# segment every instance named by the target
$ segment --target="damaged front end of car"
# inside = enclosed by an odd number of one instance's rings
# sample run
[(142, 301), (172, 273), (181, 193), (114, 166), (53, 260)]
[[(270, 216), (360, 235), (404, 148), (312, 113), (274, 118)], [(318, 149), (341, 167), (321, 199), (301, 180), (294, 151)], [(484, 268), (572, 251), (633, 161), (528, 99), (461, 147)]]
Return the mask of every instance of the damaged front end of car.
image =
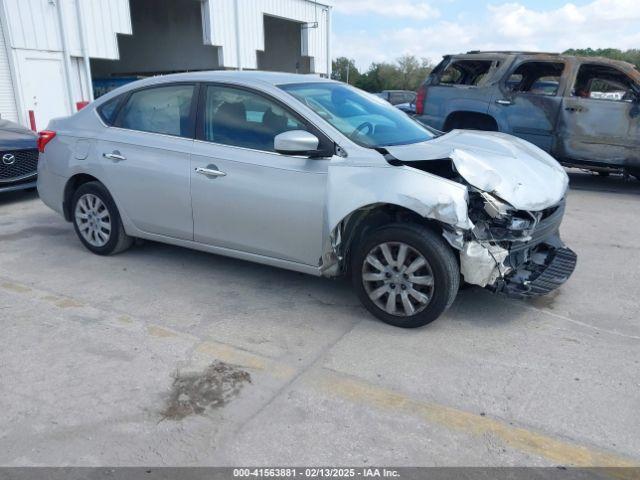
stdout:
[[(561, 241), (559, 230), (564, 215), (568, 180), (563, 168), (544, 152), (521, 140), (499, 134), (456, 131), (457, 138), (446, 142), (448, 156), (430, 159), (418, 158), (419, 150), (396, 148), (387, 150), (385, 157), (390, 164), (403, 168), (410, 167), (466, 186), (468, 193), (468, 228), (442, 223), (443, 235), (449, 244), (459, 252), (461, 274), (465, 282), (483, 287), (495, 292), (518, 298), (525, 298), (543, 295), (553, 291), (567, 281), (575, 269), (577, 255)], [(478, 145), (483, 149), (460, 148)]]
[(460, 261), (461, 273), (465, 281), (511, 297), (524, 298), (544, 295), (556, 289), (568, 280), (576, 265), (577, 255), (560, 240), (559, 229), (565, 211), (565, 199), (550, 207), (536, 212), (517, 210), (493, 195), (470, 187), (469, 202), (469, 216), (474, 225), (473, 229), (465, 231), (444, 226), (444, 236), (451, 245), (460, 251)]

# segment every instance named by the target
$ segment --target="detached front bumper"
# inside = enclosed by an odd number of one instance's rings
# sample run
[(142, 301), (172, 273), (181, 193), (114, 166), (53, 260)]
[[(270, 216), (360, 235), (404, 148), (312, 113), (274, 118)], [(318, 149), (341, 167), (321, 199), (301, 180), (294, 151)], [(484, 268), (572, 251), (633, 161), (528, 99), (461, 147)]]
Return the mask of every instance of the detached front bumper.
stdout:
[[(489, 220), (482, 224), (482, 218), (476, 225), (482, 226), (483, 239), (471, 239), (460, 245), (460, 256), (461, 272), (466, 282), (484, 287), (494, 292), (517, 298), (528, 298), (547, 294), (564, 284), (574, 271), (578, 256), (561, 241), (559, 231), (564, 214), (565, 204), (564, 200), (558, 204), (536, 214), (538, 218), (534, 229), (528, 232), (526, 237), (521, 239), (512, 239), (513, 235), (512, 231), (498, 228)], [(450, 237), (450, 243), (455, 246)]]
[(531, 253), (529, 261), (521, 265), (506, 276), (498, 279), (492, 288), (497, 293), (501, 293), (513, 298), (525, 299), (545, 295), (558, 288), (568, 280), (576, 267), (577, 255), (569, 248), (563, 245), (544, 243), (537, 246)]

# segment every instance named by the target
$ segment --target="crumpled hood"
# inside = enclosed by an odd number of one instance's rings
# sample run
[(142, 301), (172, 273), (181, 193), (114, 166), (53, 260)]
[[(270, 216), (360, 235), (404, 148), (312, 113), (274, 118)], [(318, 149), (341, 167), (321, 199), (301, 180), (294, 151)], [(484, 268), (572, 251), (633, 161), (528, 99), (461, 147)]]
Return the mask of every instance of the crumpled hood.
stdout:
[(449, 158), (453, 161), (458, 172), (469, 184), (479, 189), (496, 195), (519, 210), (539, 211), (558, 203), (565, 195), (568, 184), (568, 176), (558, 162), (541, 149), (521, 139), (501, 133), (459, 130), (454, 131), (429, 141), (416, 144), (385, 147), (392, 156), (403, 162), (422, 161)]

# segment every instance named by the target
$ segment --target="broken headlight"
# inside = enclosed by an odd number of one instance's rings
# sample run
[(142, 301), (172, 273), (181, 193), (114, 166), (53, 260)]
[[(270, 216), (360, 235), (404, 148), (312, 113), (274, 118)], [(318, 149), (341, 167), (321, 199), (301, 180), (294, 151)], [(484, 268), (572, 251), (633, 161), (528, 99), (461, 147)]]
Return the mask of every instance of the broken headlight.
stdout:
[(536, 223), (535, 218), (529, 213), (516, 210), (512, 206), (487, 192), (477, 191), (469, 193), (469, 217), (475, 223), (474, 233), (476, 238), (484, 240), (505, 241), (527, 240)]

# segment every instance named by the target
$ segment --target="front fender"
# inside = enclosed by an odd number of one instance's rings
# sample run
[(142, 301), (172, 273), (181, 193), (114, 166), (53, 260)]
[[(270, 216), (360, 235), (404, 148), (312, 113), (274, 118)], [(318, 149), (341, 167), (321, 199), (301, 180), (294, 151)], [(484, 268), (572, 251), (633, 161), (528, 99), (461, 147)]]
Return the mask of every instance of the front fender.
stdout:
[(333, 231), (345, 218), (358, 209), (375, 204), (392, 204), (404, 207), (425, 218), (439, 221), (461, 229), (469, 229), (474, 226), (468, 216), (468, 191), (464, 185), (406, 166), (356, 166), (342, 164), (329, 167), (328, 186), (327, 219), (329, 233)]

